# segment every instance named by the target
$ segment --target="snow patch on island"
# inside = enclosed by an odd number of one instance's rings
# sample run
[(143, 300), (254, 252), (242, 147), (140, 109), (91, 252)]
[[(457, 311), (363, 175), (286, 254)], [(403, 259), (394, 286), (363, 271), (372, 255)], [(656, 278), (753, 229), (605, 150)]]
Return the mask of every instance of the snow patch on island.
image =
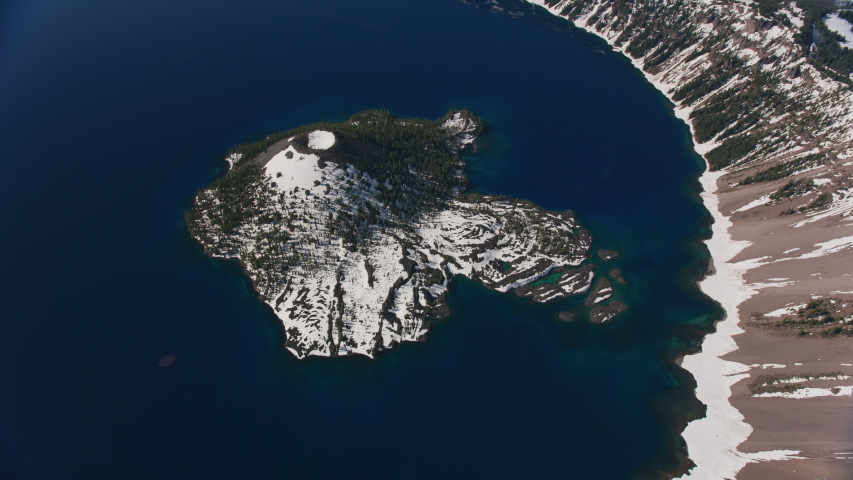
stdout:
[(839, 17), (837, 13), (833, 13), (826, 17), (825, 22), (826, 25), (829, 29), (838, 33), (846, 40), (840, 43), (845, 47), (853, 49), (853, 26), (846, 20)]
[(310, 189), (315, 186), (314, 181), (319, 182), (322, 178), (322, 173), (318, 166), (319, 157), (312, 154), (303, 154), (296, 151), (293, 146), (289, 146), (287, 149), (275, 155), (267, 164), (265, 168), (267, 173), (276, 184), (279, 191), (286, 192), (291, 191), (295, 188)]
[(442, 123), (442, 127), (446, 130), (453, 136), (456, 143), (462, 145), (467, 145), (473, 143), (477, 136), (473, 132), (475, 126), (470, 119), (464, 116), (460, 112), (456, 112)]
[(331, 148), (335, 143), (335, 135), (331, 132), (319, 130), (308, 134), (308, 147), (317, 150), (325, 150)]

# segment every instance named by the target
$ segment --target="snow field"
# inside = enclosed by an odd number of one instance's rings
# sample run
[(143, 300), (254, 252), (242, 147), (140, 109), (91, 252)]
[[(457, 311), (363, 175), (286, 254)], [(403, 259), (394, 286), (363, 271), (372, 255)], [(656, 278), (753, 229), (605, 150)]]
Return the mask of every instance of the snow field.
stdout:
[(308, 147), (317, 150), (325, 150), (330, 148), (334, 145), (336, 140), (335, 135), (331, 132), (318, 130), (308, 134)]

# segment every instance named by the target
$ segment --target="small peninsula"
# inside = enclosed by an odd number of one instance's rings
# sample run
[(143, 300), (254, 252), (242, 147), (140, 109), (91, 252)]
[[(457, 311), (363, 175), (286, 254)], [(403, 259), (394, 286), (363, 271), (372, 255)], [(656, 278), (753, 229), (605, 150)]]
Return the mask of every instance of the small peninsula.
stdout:
[(186, 218), (190, 232), (210, 257), (238, 259), (262, 301), (269, 305), (284, 325), (286, 348), (298, 357), (358, 354), (370, 356), (401, 342), (423, 340), (432, 318), (444, 318), (450, 313), (444, 297), (455, 274), (480, 281), (487, 288), (502, 292), (536, 284), (516, 293), (542, 303), (589, 291), (594, 277), (593, 266), (588, 264), (591, 235), (576, 222), (573, 212), (547, 212), (528, 201), (466, 192), (465, 161), (461, 153), (483, 130), (483, 121), (466, 110), (454, 111), (438, 121), (395, 117), (386, 111), (372, 110), (355, 115), (345, 122), (314, 124), (270, 136), (261, 141), (236, 146), (226, 154), (230, 172), (199, 192)]

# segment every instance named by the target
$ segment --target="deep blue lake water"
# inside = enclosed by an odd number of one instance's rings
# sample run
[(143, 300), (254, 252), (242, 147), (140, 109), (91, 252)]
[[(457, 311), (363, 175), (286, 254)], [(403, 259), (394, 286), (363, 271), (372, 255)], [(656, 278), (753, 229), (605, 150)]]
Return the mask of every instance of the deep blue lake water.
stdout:
[[(690, 150), (687, 128), (672, 115), (668, 103), (624, 60), (588, 34), (551, 31), (539, 24), (484, 13), (454, 0), (265, 0), (105, 1), (11, 0), (0, 4), (0, 204), (3, 269), (0, 302), (0, 477), (11, 479), (148, 479), (387, 478), (392, 479), (531, 478), (626, 479), (641, 469), (672, 467), (677, 460), (672, 419), (698, 413), (689, 399), (690, 380), (664, 357), (697, 342), (696, 326), (706, 325), (717, 311), (692, 283), (702, 269), (708, 216), (697, 197), (702, 162)], [(595, 246), (619, 250), (617, 265), (630, 283), (617, 294), (631, 309), (605, 325), (560, 322), (555, 315), (578, 302), (541, 307), (458, 278), (449, 297), (453, 316), (436, 324), (426, 343), (400, 346), (372, 361), (365, 358), (296, 360), (282, 348), (283, 328), (255, 297), (236, 266), (206, 259), (184, 230), (183, 214), (196, 191), (221, 174), (221, 153), (230, 145), (312, 121), (339, 120), (365, 108), (386, 108), (398, 114), (436, 118), (457, 106), (466, 106), (489, 122), (492, 132), (471, 164), (471, 179), (478, 190), (530, 199), (550, 209), (573, 209), (595, 236)], [(161, 369), (157, 361), (166, 354), (176, 355), (175, 365)]]

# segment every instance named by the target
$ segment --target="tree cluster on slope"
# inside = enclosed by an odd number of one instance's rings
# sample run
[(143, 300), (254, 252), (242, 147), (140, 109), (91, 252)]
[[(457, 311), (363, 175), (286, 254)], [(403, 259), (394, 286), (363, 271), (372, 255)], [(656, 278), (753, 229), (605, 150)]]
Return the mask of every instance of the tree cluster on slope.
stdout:
[[(455, 187), (464, 187), (466, 180), (460, 169), (460, 159), (455, 145), (451, 142), (447, 130), (441, 126), (453, 113), (459, 113), (462, 119), (470, 121), (478, 127), (471, 133), (478, 134), (482, 128), (483, 122), (467, 110), (455, 111), (437, 121), (418, 118), (398, 118), (384, 110), (368, 110), (352, 116), (348, 121), (335, 123), (320, 122), (299, 127), (290, 131), (273, 134), (260, 141), (238, 145), (230, 150), (227, 154), (240, 153), (247, 159), (252, 159), (263, 153), (275, 143), (294, 136), (317, 130), (326, 130), (352, 137), (359, 142), (370, 147), (368, 152), (361, 151), (352, 155), (346, 155), (345, 161), (369, 175), (381, 184), (401, 182), (424, 193), (424, 202), (434, 198), (437, 206), (451, 195)], [(391, 203), (400, 199), (399, 194), (393, 193), (398, 189), (384, 189), (380, 194), (383, 199)], [(410, 174), (417, 171), (415, 178)], [(333, 152), (337, 145), (332, 147)]]
[[(340, 123), (319, 123), (272, 135), (260, 141), (239, 145), (229, 150), (228, 155), (241, 154), (241, 158), (228, 173), (198, 193), (194, 206), (185, 214), (190, 233), (211, 253), (218, 256), (240, 256), (246, 269), (251, 272), (261, 297), (269, 301), (285, 284), (288, 270), (298, 267), (314, 269), (337, 264), (339, 260), (333, 253), (339, 240), (352, 251), (367, 251), (372, 233), (389, 228), (405, 231), (411, 229), (419, 216), (443, 207), (451, 199), (459, 196), (466, 183), (454, 133), (442, 126), (449, 116), (437, 121), (418, 119), (397, 119), (384, 110), (369, 110)], [(281, 192), (276, 189), (276, 178), (269, 178), (261, 165), (253, 160), (279, 141), (320, 129), (334, 132), (339, 141), (326, 151), (317, 151), (321, 156), (328, 152), (341, 169), (343, 177), (336, 183), (341, 196), (329, 197), (296, 187), (292, 191)], [(462, 111), (456, 121), (470, 121), (473, 129), (467, 133), (476, 135), (482, 127), (482, 121), (466, 111)], [(326, 183), (325, 195), (330, 194), (331, 186)], [(243, 248), (251, 240), (252, 249)], [(351, 164), (357, 170), (345, 170)]]

